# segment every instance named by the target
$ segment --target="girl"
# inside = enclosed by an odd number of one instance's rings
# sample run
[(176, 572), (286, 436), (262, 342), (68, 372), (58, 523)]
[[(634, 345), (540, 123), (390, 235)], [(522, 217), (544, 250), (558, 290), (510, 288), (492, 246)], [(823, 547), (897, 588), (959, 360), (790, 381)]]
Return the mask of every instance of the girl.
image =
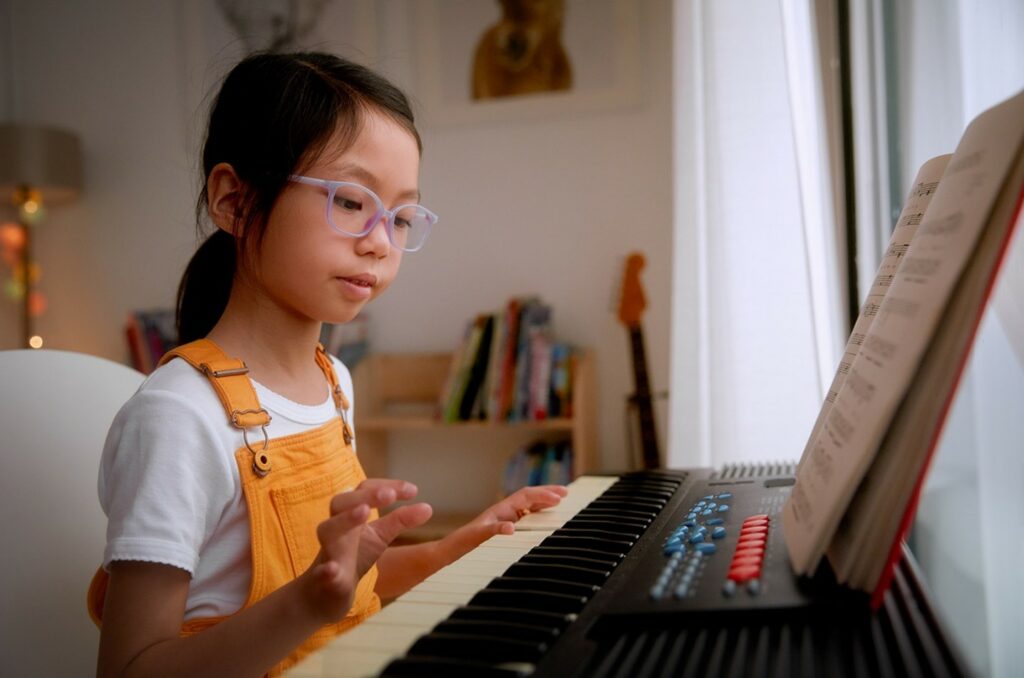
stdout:
[(99, 656), (100, 675), (256, 675), (279, 672), (331, 637), (379, 610), (381, 599), (393, 598), (495, 534), (510, 534), (519, 515), (558, 504), (566, 489), (549, 486), (520, 490), (438, 542), (388, 548), (400, 531), (425, 523), (432, 511), (425, 503), (406, 504), (379, 518), (376, 510), (415, 496), (416, 486), (399, 480), (367, 480), (353, 453), (349, 372), (317, 345), (322, 322), (347, 322), (393, 282), (404, 252), (420, 248), (437, 217), (419, 204), (418, 174), (421, 145), (405, 95), (363, 67), (326, 54), (250, 56), (231, 70), (213, 104), (203, 154), (204, 185), (196, 208), (217, 226), (188, 265), (178, 294), (178, 324), (183, 346), (167, 356), (113, 422), (101, 461), (98, 492), (109, 521), (104, 563), (90, 591), (91, 609), (102, 626)]

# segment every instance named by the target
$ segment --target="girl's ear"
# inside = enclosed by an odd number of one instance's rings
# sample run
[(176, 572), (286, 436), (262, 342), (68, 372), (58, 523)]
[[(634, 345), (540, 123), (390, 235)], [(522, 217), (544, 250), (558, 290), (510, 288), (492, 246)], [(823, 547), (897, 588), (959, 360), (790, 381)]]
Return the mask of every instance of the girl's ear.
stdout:
[(209, 215), (216, 226), (236, 237), (241, 234), (237, 231), (240, 226), (241, 212), (240, 204), (243, 186), (241, 181), (231, 165), (226, 163), (218, 163), (211, 171), (207, 179), (207, 199)]

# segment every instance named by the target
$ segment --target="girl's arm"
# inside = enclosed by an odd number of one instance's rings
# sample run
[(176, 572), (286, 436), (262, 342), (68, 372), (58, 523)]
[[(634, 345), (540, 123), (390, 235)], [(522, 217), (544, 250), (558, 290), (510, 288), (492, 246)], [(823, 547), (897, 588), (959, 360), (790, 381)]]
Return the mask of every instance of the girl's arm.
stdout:
[[(375, 561), (374, 540), (365, 545), (360, 540), (371, 507), (380, 508), (415, 495), (416, 487), (401, 481), (370, 480), (353, 491), (336, 495), (331, 502), (331, 517), (317, 527), (322, 549), (316, 562), (299, 577), (258, 602), (210, 628), (187, 638), (179, 637), (188, 591), (189, 573), (176, 567), (151, 563), (123, 561), (111, 564), (98, 659), (98, 676), (134, 676), (187, 675), (191, 676), (262, 675), (322, 625), (340, 619), (350, 609), (358, 580)], [(416, 513), (415, 505), (391, 513), (407, 517)], [(393, 519), (389, 528), (396, 530)]]
[[(522, 488), (486, 510), (470, 522), (437, 541), (413, 545), (392, 547), (384, 551), (377, 562), (379, 574), (375, 590), (383, 600), (390, 600), (402, 594), (441, 568), (457, 560), (496, 534), (513, 534), (515, 522), (528, 512), (539, 510), (557, 505), (568, 492), (564, 486), (552, 485)], [(372, 523), (367, 526), (365, 539), (371, 538), (377, 523)]]

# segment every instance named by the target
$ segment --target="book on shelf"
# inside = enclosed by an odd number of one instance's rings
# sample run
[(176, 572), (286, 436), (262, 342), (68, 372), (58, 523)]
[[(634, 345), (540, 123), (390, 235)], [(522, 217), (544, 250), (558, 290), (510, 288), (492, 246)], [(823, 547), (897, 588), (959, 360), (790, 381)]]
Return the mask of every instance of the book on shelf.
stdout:
[(568, 484), (573, 476), (573, 456), (571, 442), (564, 440), (550, 442), (538, 441), (521, 448), (512, 455), (506, 464), (502, 481), (503, 492), (508, 495), (523, 487), (547, 484)]
[(175, 320), (175, 311), (171, 309), (136, 310), (129, 313), (125, 323), (124, 330), (132, 366), (141, 372), (148, 374), (153, 371), (165, 353), (177, 345), (177, 330)]
[(572, 372), (577, 352), (570, 345), (553, 340), (551, 329), (551, 308), (535, 297), (517, 297), (509, 300), (503, 309), (494, 313), (479, 313), (468, 325), (453, 355), (445, 382), (438, 400), (439, 419), (447, 423), (473, 420), (504, 421), (528, 421), (571, 416)]
[(1024, 92), (979, 115), (967, 128), (953, 155), (934, 158), (921, 166), (801, 458), (794, 487), (782, 511), (783, 529), (791, 561), (797, 574), (813, 574), (825, 556), (840, 583), (872, 593), (873, 604), (879, 604), (901, 553), (900, 545), (912, 521), (925, 473), (936, 446), (985, 306), (1015, 232), (1019, 247), (1024, 195)]

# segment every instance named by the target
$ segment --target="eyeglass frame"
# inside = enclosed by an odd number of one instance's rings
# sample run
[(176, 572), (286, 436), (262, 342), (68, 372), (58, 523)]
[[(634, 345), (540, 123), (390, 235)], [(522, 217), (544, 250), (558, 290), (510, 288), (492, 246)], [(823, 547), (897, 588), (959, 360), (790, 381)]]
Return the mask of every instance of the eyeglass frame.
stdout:
[[(382, 217), (386, 216), (385, 228), (391, 245), (404, 252), (415, 252), (423, 248), (433, 227), (439, 219), (437, 215), (427, 208), (417, 203), (407, 203), (399, 205), (391, 210), (385, 208), (382, 200), (374, 191), (363, 185), (355, 182), (326, 180), (302, 175), (289, 175), (289, 181), (328, 189), (325, 205), (325, 217), (328, 224), (334, 231), (346, 236), (358, 238), (364, 237), (372, 232)], [(374, 217), (368, 221), (364, 230), (358, 233), (350, 233), (335, 226), (331, 217), (331, 208), (334, 196), (338, 188), (347, 186), (361, 189), (370, 195), (377, 205), (377, 210)], [(421, 242), (417, 247), (410, 249), (399, 245), (395, 243), (394, 222), (397, 214), (402, 208), (414, 207), (425, 213), (428, 218), (427, 228)]]

